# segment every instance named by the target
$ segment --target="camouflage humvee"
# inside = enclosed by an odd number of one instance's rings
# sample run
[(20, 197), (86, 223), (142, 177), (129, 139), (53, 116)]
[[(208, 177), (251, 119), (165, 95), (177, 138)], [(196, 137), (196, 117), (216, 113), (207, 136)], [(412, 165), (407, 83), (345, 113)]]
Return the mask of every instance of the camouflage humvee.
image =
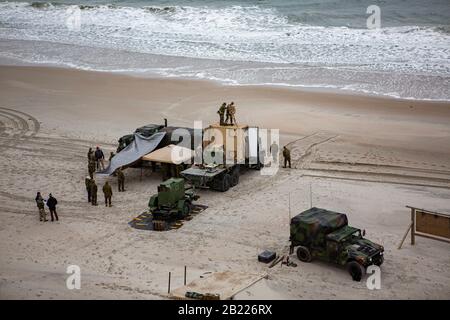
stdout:
[(373, 264), (379, 266), (383, 263), (384, 259), (383, 253), (384, 247), (364, 238), (365, 232), (348, 225), (347, 215), (314, 207), (299, 214), (291, 219), (290, 228), (291, 254), (296, 246), (297, 248), (297, 255), (300, 260), (304, 262), (309, 262), (314, 258), (346, 266), (353, 280), (360, 281), (367, 267)]

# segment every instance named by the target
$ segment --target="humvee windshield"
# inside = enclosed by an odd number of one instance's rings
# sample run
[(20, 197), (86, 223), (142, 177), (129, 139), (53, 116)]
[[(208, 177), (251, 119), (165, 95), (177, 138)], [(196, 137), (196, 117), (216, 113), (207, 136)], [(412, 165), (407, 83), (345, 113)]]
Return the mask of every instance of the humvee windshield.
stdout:
[(349, 242), (347, 241), (353, 242), (355, 240), (361, 239), (362, 237), (361, 230), (358, 230), (344, 237), (341, 241), (344, 242)]
[(362, 238), (361, 230), (350, 226), (345, 226), (327, 235), (327, 239), (332, 240), (338, 242), (344, 242), (356, 240)]

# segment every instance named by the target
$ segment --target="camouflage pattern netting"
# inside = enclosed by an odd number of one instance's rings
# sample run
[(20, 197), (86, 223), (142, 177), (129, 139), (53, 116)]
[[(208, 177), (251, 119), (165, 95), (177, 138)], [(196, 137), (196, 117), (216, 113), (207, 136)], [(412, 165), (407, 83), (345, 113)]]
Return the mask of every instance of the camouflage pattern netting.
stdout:
[(314, 207), (297, 215), (291, 219), (291, 241), (307, 246), (311, 245), (313, 240), (317, 244), (323, 243), (325, 240), (325, 235), (333, 231), (348, 225), (348, 220), (346, 214), (331, 211)]

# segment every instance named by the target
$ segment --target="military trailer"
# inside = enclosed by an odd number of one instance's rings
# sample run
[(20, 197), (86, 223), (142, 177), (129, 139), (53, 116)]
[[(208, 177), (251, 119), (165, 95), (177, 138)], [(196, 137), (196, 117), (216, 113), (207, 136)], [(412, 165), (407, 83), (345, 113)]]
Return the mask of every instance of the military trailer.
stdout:
[(299, 259), (304, 262), (310, 262), (313, 258), (337, 264), (346, 267), (353, 280), (360, 281), (368, 266), (373, 265), (380, 266), (384, 260), (384, 247), (364, 238), (365, 231), (349, 226), (346, 214), (331, 211), (314, 207), (299, 214), (292, 218), (290, 224), (291, 254), (297, 246), (297, 255)]
[(193, 186), (201, 188), (208, 188), (219, 191), (224, 192), (235, 186), (239, 183), (240, 174), (247, 169), (261, 169), (263, 161), (261, 161), (264, 152), (260, 146), (259, 131), (258, 127), (250, 127), (246, 125), (224, 125), (214, 124), (203, 130), (203, 148), (199, 155), (196, 149), (196, 159), (201, 158), (201, 163), (198, 164), (181, 172), (181, 175), (191, 182)]
[(190, 214), (192, 210), (192, 202), (198, 200), (199, 196), (195, 194), (193, 189), (185, 189), (185, 181), (181, 178), (171, 178), (158, 185), (158, 193), (150, 198), (148, 205), (150, 211), (155, 219), (163, 220), (183, 218)]

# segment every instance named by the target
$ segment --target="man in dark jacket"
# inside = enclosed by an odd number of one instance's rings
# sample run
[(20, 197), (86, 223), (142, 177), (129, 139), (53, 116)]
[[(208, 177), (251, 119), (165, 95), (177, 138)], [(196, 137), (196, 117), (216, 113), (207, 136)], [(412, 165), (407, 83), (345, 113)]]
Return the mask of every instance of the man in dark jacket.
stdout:
[(289, 168), (291, 168), (291, 154), (289, 149), (285, 146), (284, 145), (283, 150), (284, 164), (284, 168), (288, 167), (287, 166), (287, 164), (289, 164)]
[(53, 223), (54, 219), (54, 215), (55, 217), (57, 222), (58, 220), (58, 216), (56, 211), (57, 199), (53, 197), (51, 193), (50, 193), (47, 201), (47, 205), (49, 209), (51, 216), (51, 220)]
[(95, 153), (95, 157), (97, 164), (97, 170), (100, 170), (100, 165), (103, 171), (104, 169), (104, 161), (105, 157), (103, 152), (97, 145)]

